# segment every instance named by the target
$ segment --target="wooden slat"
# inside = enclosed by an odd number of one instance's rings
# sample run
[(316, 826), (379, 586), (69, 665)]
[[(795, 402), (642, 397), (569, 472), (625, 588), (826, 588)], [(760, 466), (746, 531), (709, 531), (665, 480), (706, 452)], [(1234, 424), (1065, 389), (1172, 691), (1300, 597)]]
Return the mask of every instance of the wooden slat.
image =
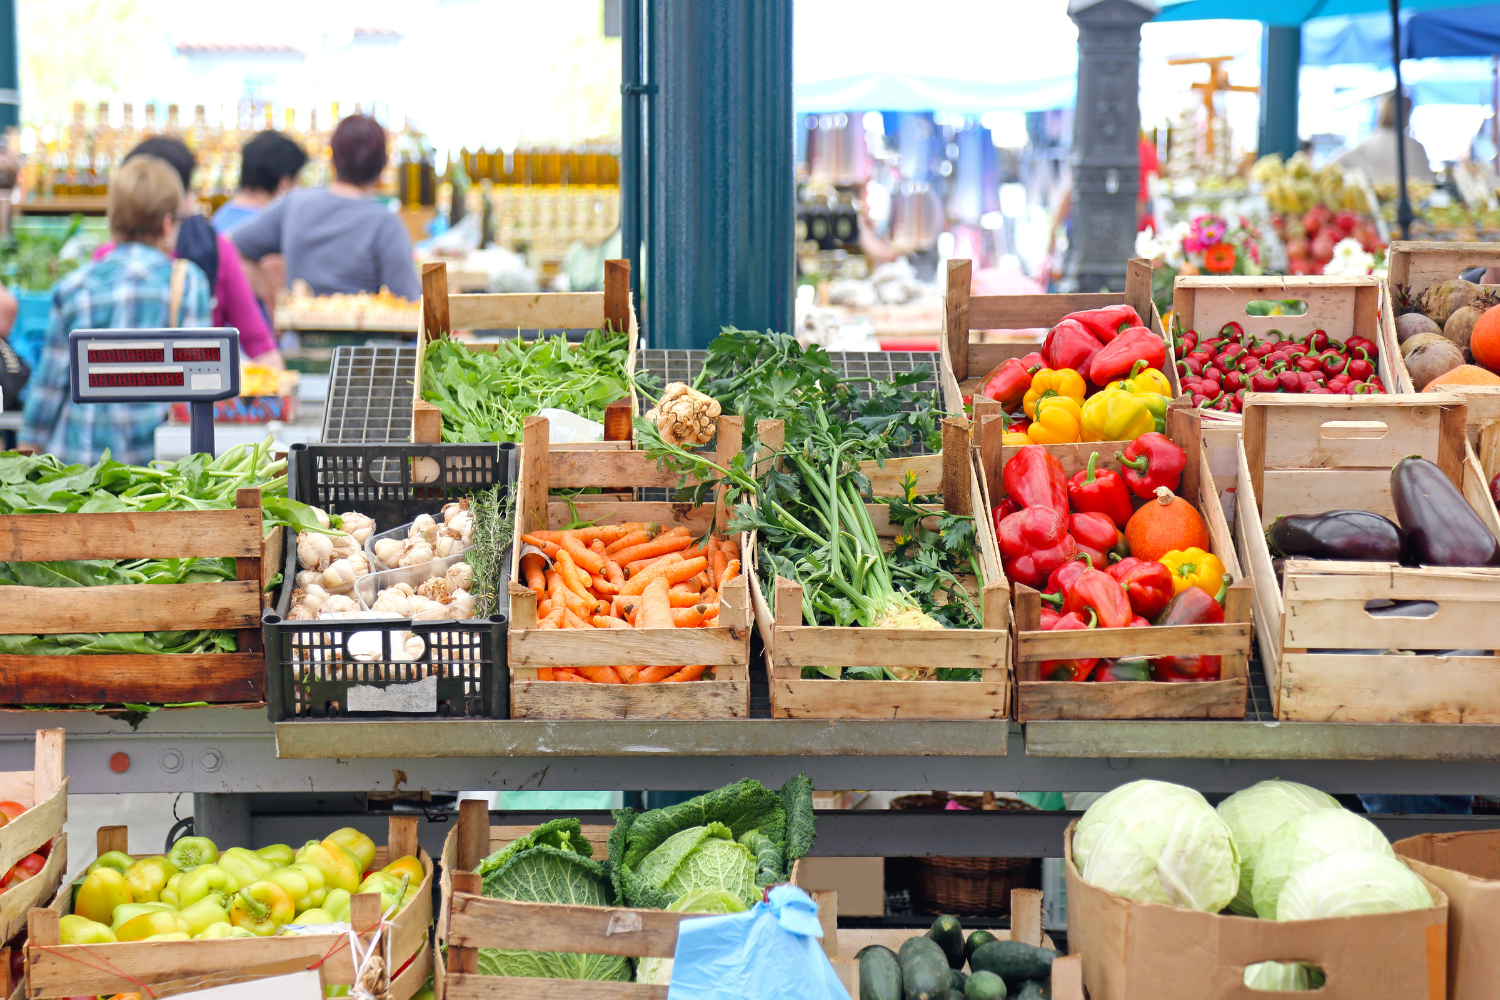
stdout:
[(942, 438), (943, 446), (941, 455), (942, 483), (941, 494), (946, 512), (959, 515), (974, 515), (970, 485), (973, 473), (969, 444), (969, 421), (961, 417), (945, 417), (942, 422)]
[(265, 701), (265, 657), (259, 654), (229, 653), (225, 654), (187, 654), (152, 656), (115, 654), (52, 656), (0, 655), (0, 704), (78, 704), (134, 702), (167, 703), (198, 701), (229, 703)]
[(455, 862), (459, 872), (472, 872), (488, 853), (487, 846), (489, 841), (488, 804), (482, 799), (466, 799), (461, 802), (457, 836)]
[(971, 300), (971, 262), (963, 259), (950, 259), (947, 264), (944, 324), (944, 337), (954, 375), (960, 380), (969, 377), (969, 311)]
[(605, 295), (601, 292), (576, 293), (522, 293), (472, 294), (452, 296), (448, 299), (451, 323), (453, 329), (492, 329), (503, 330), (580, 329), (589, 330), (601, 327), (604, 322)]
[(679, 923), (693, 915), (664, 911), (522, 902), (454, 893), (448, 931), (450, 945), (475, 948), (500, 947), (524, 950), (643, 957), (670, 958), (676, 950)]
[(261, 514), (259, 510), (170, 511), (130, 513), (50, 514), (22, 514), (5, 516), (5, 531), (0, 534), (0, 562), (207, 557), (259, 557), (262, 543)]
[(1411, 723), (1500, 723), (1500, 691), (1495, 682), (1498, 661), (1493, 657), (1380, 656), (1353, 654), (1306, 654), (1287, 652), (1283, 655), (1278, 718), (1289, 721)]
[(1009, 632), (1002, 630), (949, 629), (911, 629), (889, 630), (872, 628), (820, 626), (775, 628), (773, 660), (777, 667), (878, 665), (893, 668), (981, 668), (1002, 666), (1009, 662)]
[[(66, 835), (60, 832), (64, 816), (58, 814), (53, 834), (53, 845), (43, 869), (31, 878), (0, 895), (0, 932), (8, 942), (27, 927), (28, 912), (32, 907), (45, 906), (56, 892), (66, 872), (67, 864), (67, 850)], [(42, 844), (38, 842), (29, 850), (23, 852), (19, 857), (24, 857)]]
[[(975, 331), (992, 330), (1020, 330), (1052, 327), (1064, 316), (1070, 313), (1123, 303), (1124, 296), (1117, 293), (1073, 293), (1069, 294), (1005, 295), (973, 296), (970, 300), (968, 314), (968, 329)], [(971, 365), (970, 374), (983, 374)]]
[(750, 684), (748, 679), (719, 681), (698, 680), (687, 683), (641, 685), (587, 684), (515, 679), (511, 686), (512, 719), (658, 719), (701, 720), (748, 718)]
[(748, 629), (718, 628), (609, 630), (606, 642), (597, 630), (575, 629), (536, 629), (510, 632), (508, 658), (511, 667), (607, 666), (618, 665), (670, 665), (685, 666), (698, 664), (743, 666), (748, 664)]
[(1150, 682), (1066, 682), (1022, 681), (1018, 682), (1017, 721), (1066, 719), (1077, 720), (1139, 719), (1244, 718), (1246, 711), (1247, 681), (1243, 678), (1176, 684)]
[(1083, 657), (1131, 657), (1135, 656), (1248, 654), (1252, 639), (1250, 622), (1226, 622), (1212, 625), (1154, 626), (1150, 628), (1124, 628), (1071, 631), (1017, 631), (1016, 658), (1022, 662)]
[[(33, 794), (23, 795), (18, 799), (30, 808), (0, 831), (0, 865), (6, 870), (56, 836), (62, 831), (67, 812), (66, 779), (44, 798), (38, 798)], [(4, 905), (7, 894), (0, 894), (0, 906)], [(25, 772), (15, 772), (33, 778)]]
[[(663, 468), (644, 452), (608, 450), (566, 451), (553, 449), (548, 452), (549, 465), (548, 484), (550, 489), (567, 489), (591, 487), (676, 488), (684, 479), (683, 475), (670, 468)], [(689, 486), (697, 480), (689, 475), (685, 481)]]
[[(258, 580), (190, 584), (126, 585), (81, 588), (7, 587), (0, 605), (0, 634), (50, 634), (256, 628), (260, 620), (260, 592)], [(149, 585), (149, 598), (142, 595)]]
[(544, 417), (525, 417), (523, 423), (523, 441), (517, 458), (520, 493), (516, 508), (517, 535), (537, 529), (549, 527), (547, 501), (550, 478), (550, 463), (548, 453), (549, 422)]
[(418, 399), (413, 402), (413, 422), (412, 439), (413, 443), (423, 443), (436, 444), (441, 442), (442, 413), (439, 407), (431, 403)]
[(631, 266), (629, 260), (617, 259), (605, 260), (603, 313), (605, 322), (613, 332), (625, 332), (631, 328), (631, 291), (630, 286)]
[(449, 295), (447, 281), (447, 267), (446, 262), (424, 263), (421, 274), (422, 292), (421, 308), (422, 312), (422, 328), (419, 342), (448, 336), (452, 329), (449, 316)]
[[(557, 1000), (578, 995), (577, 981), (488, 976), (469, 973), (465, 974), (450, 974), (447, 979), (447, 1000)], [(589, 1000), (667, 1000), (669, 987), (625, 982), (589, 982), (586, 989)]]
[(770, 680), (773, 718), (789, 719), (948, 720), (1003, 720), (1009, 717), (1009, 681), (881, 681), (794, 679), (772, 676)]
[(1431, 285), (1457, 277), (1465, 270), (1475, 267), (1500, 267), (1500, 250), (1495, 243), (1471, 242), (1395, 241), (1389, 248), (1390, 271), (1389, 276), (1390, 286), (1419, 293)]

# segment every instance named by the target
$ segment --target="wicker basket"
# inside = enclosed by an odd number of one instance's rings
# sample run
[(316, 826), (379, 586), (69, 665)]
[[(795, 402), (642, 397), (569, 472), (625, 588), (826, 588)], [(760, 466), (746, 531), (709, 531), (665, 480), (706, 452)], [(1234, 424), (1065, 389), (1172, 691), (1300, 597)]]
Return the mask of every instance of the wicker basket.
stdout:
[[(912, 907), (919, 912), (995, 916), (1008, 915), (1011, 889), (1026, 887), (1034, 879), (1035, 861), (1029, 858), (968, 857), (924, 857), (910, 859), (912, 879)], [(991, 791), (976, 795), (952, 795), (946, 792), (934, 792), (930, 794), (901, 796), (891, 802), (891, 808), (918, 811), (944, 811), (950, 799), (967, 809), (989, 811), (1035, 811), (1035, 807), (1016, 799), (997, 799)]]

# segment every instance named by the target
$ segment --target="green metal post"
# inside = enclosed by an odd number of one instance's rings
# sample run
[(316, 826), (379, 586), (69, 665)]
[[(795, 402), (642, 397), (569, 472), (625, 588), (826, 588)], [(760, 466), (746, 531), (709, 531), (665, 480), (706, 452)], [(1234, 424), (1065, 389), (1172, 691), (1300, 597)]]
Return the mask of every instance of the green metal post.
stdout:
[(17, 17), (16, 0), (0, 0), (0, 130), (19, 126), (19, 70)]
[(1259, 152), (1261, 156), (1279, 152), (1284, 159), (1295, 153), (1298, 147), (1298, 100), (1301, 27), (1263, 25), (1263, 64), (1259, 135)]

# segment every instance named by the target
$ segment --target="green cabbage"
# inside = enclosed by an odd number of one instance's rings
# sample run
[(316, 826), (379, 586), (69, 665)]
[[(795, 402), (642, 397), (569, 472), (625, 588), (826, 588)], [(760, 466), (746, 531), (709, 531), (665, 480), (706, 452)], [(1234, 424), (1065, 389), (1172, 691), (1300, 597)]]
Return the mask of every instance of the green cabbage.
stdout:
[(1349, 848), (1367, 848), (1394, 858), (1394, 853), (1384, 835), (1368, 819), (1340, 807), (1311, 810), (1289, 820), (1268, 837), (1258, 859), (1253, 887), (1254, 908), (1257, 915), (1267, 919), (1279, 919), (1278, 900), (1289, 878), (1300, 869), (1333, 853)]
[[(1218, 913), (1234, 897), (1239, 881), (1239, 862), (1229, 828), (1198, 792), (1165, 783), (1142, 781), (1116, 790), (1089, 808), (1079, 827), (1085, 834), (1084, 861), (1079, 871), (1085, 882), (1134, 900)], [(1078, 835), (1075, 831), (1074, 861), (1078, 858)], [(1093, 814), (1104, 805), (1103, 817)]]
[(754, 880), (757, 872), (755, 855), (743, 844), (735, 842), (729, 828), (720, 823), (711, 823), (706, 826), (690, 828), (675, 834), (643, 860), (638, 871), (639, 878), (652, 887), (670, 895), (675, 899), (699, 889), (718, 889), (731, 893), (748, 906), (753, 905), (758, 895)]
[(1241, 863), (1239, 889), (1229, 908), (1234, 912), (1246, 916), (1254, 915), (1253, 886), (1255, 868), (1267, 838), (1284, 823), (1296, 816), (1314, 809), (1339, 807), (1337, 800), (1323, 792), (1296, 782), (1272, 779), (1259, 782), (1230, 796), (1218, 805), (1217, 812), (1230, 828)]
[[(606, 866), (592, 858), (592, 845), (582, 836), (580, 821), (574, 817), (552, 820), (485, 859), (475, 870), (481, 875), (483, 895), (501, 899), (609, 907), (616, 902)], [(481, 948), (478, 952), (478, 971), (484, 975), (626, 982), (632, 977), (628, 958), (617, 956)]]
[[(673, 912), (708, 914), (722, 914), (744, 912), (747, 908), (741, 900), (732, 893), (718, 889), (698, 889), (685, 894), (666, 908)], [(638, 964), (636, 981), (643, 984), (666, 985), (670, 984), (673, 958), (642, 958)]]
[(1420, 878), (1391, 854), (1388, 845), (1385, 852), (1361, 848), (1340, 850), (1299, 868), (1285, 883), (1278, 900), (1276, 920), (1304, 920), (1425, 909), (1434, 906), (1433, 898)]

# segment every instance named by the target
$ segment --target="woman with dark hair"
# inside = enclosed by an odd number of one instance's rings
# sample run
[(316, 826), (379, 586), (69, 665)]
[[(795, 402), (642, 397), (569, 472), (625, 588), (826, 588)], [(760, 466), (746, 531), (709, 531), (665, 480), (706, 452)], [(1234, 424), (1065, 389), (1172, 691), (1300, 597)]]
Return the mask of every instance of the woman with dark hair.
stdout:
[(267, 129), (255, 135), (241, 150), (240, 190), (213, 215), (213, 224), (220, 233), (228, 234), (259, 215), (274, 199), (284, 194), (297, 184), (298, 175), (309, 158), (301, 145), (278, 131)]
[[(196, 165), (194, 154), (180, 140), (164, 136), (155, 136), (143, 141), (128, 153), (124, 162), (143, 156), (152, 156), (167, 162), (179, 175), (184, 191), (172, 253), (174, 257), (194, 261), (209, 279), (209, 293), (213, 302), (211, 323), (215, 326), (236, 328), (239, 332), (241, 356), (260, 365), (278, 370), (285, 366), (265, 315), (251, 288), (235, 247), (228, 237), (216, 233), (207, 217), (201, 214), (190, 182)], [(112, 240), (98, 248), (92, 256), (101, 261), (116, 248)]]
[(408, 235), (401, 219), (371, 199), (387, 160), (386, 131), (371, 117), (353, 114), (340, 121), (330, 142), (336, 180), (325, 189), (293, 190), (233, 233), (234, 241), (252, 273), (259, 269), (259, 260), (271, 254), (284, 255), (286, 282), (305, 281), (316, 294), (379, 292), (382, 288), (411, 301), (421, 297)]

